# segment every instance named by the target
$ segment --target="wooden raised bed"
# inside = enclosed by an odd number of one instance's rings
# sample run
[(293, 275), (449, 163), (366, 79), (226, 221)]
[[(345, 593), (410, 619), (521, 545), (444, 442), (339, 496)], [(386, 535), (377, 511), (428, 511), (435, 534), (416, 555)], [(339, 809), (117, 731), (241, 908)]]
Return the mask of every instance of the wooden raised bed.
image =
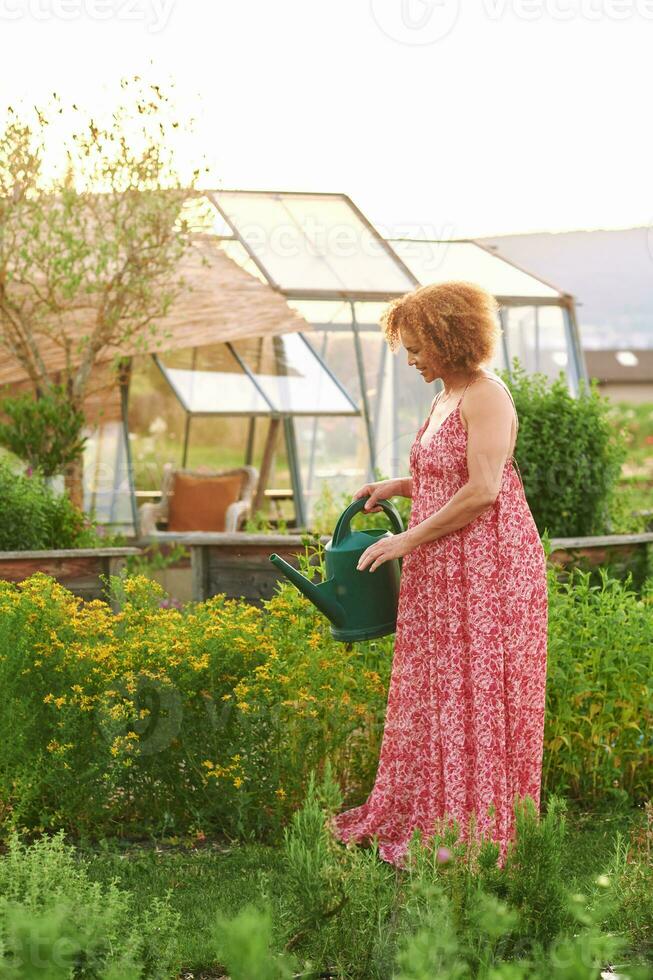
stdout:
[(140, 549), (135, 547), (61, 549), (37, 551), (0, 551), (0, 578), (12, 582), (19, 582), (40, 571), (54, 578), (74, 594), (86, 600), (95, 599), (106, 599), (105, 586), (100, 576), (117, 575), (124, 565), (126, 556), (140, 554)]
[[(191, 557), (192, 593), (194, 601), (202, 601), (218, 593), (223, 593), (230, 598), (242, 598), (255, 605), (260, 605), (263, 599), (272, 598), (278, 581), (285, 578), (269, 560), (270, 554), (277, 553), (295, 567), (298, 568), (297, 553), (303, 551), (302, 534), (260, 534), (240, 532), (162, 532), (139, 540), (141, 546), (156, 544), (165, 545), (171, 543), (180, 544), (189, 549)], [(322, 535), (319, 540), (324, 544), (330, 540), (331, 535)]]
[(595, 536), (560, 538), (551, 538), (551, 549), (550, 560), (563, 566), (576, 561), (581, 555), (591, 565), (598, 565), (616, 559), (626, 559), (647, 548), (653, 541), (653, 532), (644, 532), (635, 534), (616, 534), (600, 536)]
[(577, 567), (586, 572), (594, 573), (598, 567), (608, 564), (612, 566), (613, 573), (622, 578), (629, 572), (632, 577), (632, 587), (639, 591), (651, 566), (651, 555), (647, 552), (653, 543), (653, 532), (647, 531), (634, 534), (616, 534), (597, 536), (570, 538), (552, 538), (549, 561), (560, 569), (560, 573), (564, 578), (570, 568)]

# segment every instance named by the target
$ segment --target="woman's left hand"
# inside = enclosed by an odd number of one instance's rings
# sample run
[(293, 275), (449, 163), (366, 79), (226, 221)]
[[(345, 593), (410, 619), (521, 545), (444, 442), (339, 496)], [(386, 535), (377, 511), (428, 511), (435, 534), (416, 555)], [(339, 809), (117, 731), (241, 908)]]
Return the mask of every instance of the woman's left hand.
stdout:
[(402, 532), (379, 540), (366, 549), (362, 554), (357, 565), (357, 570), (364, 571), (370, 564), (369, 571), (373, 572), (378, 566), (387, 561), (405, 556), (412, 550), (412, 544), (407, 532)]

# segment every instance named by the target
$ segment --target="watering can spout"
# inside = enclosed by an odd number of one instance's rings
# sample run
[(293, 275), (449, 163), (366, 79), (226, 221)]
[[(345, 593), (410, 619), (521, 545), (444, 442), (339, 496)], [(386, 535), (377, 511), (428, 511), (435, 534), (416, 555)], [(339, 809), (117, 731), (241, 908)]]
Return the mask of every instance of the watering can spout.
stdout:
[(269, 556), (272, 563), (283, 572), (298, 589), (329, 619), (334, 626), (339, 627), (344, 626), (346, 617), (344, 608), (336, 598), (335, 591), (335, 582), (332, 578), (317, 585), (313, 583), (301, 573), (277, 554), (273, 554)]

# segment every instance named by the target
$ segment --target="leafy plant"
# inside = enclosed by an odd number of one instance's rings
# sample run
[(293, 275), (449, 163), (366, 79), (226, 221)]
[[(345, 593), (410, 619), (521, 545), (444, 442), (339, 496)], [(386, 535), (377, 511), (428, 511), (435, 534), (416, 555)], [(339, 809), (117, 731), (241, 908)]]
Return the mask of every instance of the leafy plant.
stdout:
[(137, 575), (146, 575), (150, 572), (165, 569), (184, 559), (188, 558), (190, 554), (189, 550), (182, 545), (177, 543), (170, 547), (168, 551), (164, 553), (156, 542), (142, 549), (139, 555), (129, 555), (125, 561), (124, 575), (130, 576)]
[(9, 422), (0, 423), (0, 444), (44, 476), (49, 477), (64, 471), (67, 466), (82, 456), (86, 441), (81, 434), (84, 423), (84, 415), (71, 401), (63, 387), (56, 385), (36, 399), (30, 393), (6, 399), (0, 405), (0, 412), (9, 417)]
[(589, 387), (581, 380), (579, 397), (571, 396), (563, 371), (551, 384), (543, 373), (528, 374), (514, 357), (512, 373), (497, 371), (512, 391), (520, 422), (515, 454), (524, 483), (527, 499), (540, 534), (547, 528), (551, 536), (570, 537), (606, 533), (610, 531), (610, 509), (623, 463), (628, 453), (624, 431), (614, 424), (609, 399), (600, 395), (596, 379), (591, 380)]
[(640, 801), (648, 797), (653, 776), (653, 748), (649, 734), (653, 720), (653, 629), (651, 623), (651, 598), (646, 589), (640, 597), (631, 587), (629, 579), (622, 583), (600, 568), (600, 584), (592, 584), (590, 574), (576, 568), (566, 582), (556, 581), (554, 571), (549, 567), (549, 619), (546, 722), (543, 770), (543, 784), (547, 791), (569, 793), (576, 798), (595, 803), (602, 798)]
[(148, 909), (138, 909), (129, 892), (119, 889), (113, 881), (104, 887), (90, 879), (86, 864), (77, 857), (74, 848), (65, 844), (63, 830), (50, 837), (44, 837), (29, 846), (15, 832), (8, 840), (7, 851), (0, 861), (0, 976), (17, 978), (37, 976), (89, 978), (158, 978), (169, 975), (178, 964), (175, 933), (180, 917), (170, 908), (170, 891), (163, 899), (155, 898)]
[(51, 490), (43, 478), (37, 474), (30, 476), (15, 473), (6, 460), (0, 460), (0, 498), (2, 502), (2, 520), (0, 524), (0, 550), (9, 551), (91, 547), (98, 545), (98, 538), (83, 512), (74, 506), (66, 494), (58, 494)]
[(217, 958), (227, 966), (231, 980), (288, 980), (297, 975), (295, 958), (283, 953), (275, 953), (272, 948), (272, 922), (269, 908), (262, 909), (250, 904), (232, 917), (219, 914), (216, 919), (213, 935)]
[(276, 524), (272, 524), (263, 510), (257, 510), (254, 514), (247, 518), (244, 523), (243, 530), (248, 533), (286, 534), (288, 531), (287, 522), (281, 518)]
[(614, 881), (617, 895), (617, 905), (605, 918), (604, 927), (616, 930), (625, 929), (632, 946), (653, 963), (653, 800), (648, 800), (643, 808), (643, 820), (637, 822), (628, 839), (622, 834), (618, 834), (611, 863), (607, 872)]

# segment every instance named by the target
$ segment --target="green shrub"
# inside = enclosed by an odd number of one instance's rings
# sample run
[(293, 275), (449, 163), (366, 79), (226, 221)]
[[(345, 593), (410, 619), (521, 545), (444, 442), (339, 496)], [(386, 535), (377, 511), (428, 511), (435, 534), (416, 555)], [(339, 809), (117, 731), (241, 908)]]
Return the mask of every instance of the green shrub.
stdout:
[(548, 528), (550, 536), (569, 537), (606, 533), (610, 531), (610, 510), (622, 464), (628, 454), (625, 433), (615, 422), (609, 400), (599, 394), (597, 379), (591, 379), (589, 387), (582, 381), (578, 398), (570, 394), (563, 372), (550, 384), (544, 374), (527, 374), (515, 357), (511, 374), (497, 371), (512, 392), (520, 422), (515, 454), (524, 483), (527, 499), (540, 535)]
[(653, 744), (649, 735), (653, 721), (653, 596), (645, 586), (641, 597), (630, 586), (629, 578), (624, 582), (609, 577), (604, 569), (599, 569), (601, 584), (592, 584), (590, 574), (575, 568), (566, 582), (558, 582), (551, 566), (549, 570), (549, 615), (546, 718), (542, 785), (548, 792), (567, 793), (589, 805), (603, 798), (640, 802), (649, 798), (653, 777)]
[[(606, 965), (631, 955), (625, 936), (609, 930), (608, 921), (620, 904), (615, 876), (598, 875), (590, 895), (572, 892), (565, 878), (566, 828), (564, 800), (551, 796), (546, 815), (540, 817), (528, 797), (515, 803), (516, 838), (509, 847), (504, 870), (497, 867), (498, 847), (489, 839), (467, 843), (459, 839), (457, 824), (426, 839), (416, 830), (410, 842), (407, 868), (401, 871), (379, 859), (377, 837), (368, 848), (340, 842), (328, 830), (328, 818), (341, 806), (329, 765), (318, 788), (311, 773), (306, 798), (286, 831), (284, 853), (286, 872), (274, 892), (262, 881), (261, 897), (267, 912), (261, 923), (266, 942), (242, 936), (242, 942), (258, 948), (260, 976), (278, 976), (274, 963), (289, 950), (302, 961), (302, 976), (336, 976), (353, 980), (431, 980), (435, 977), (499, 980), (596, 977)], [(652, 972), (643, 965), (628, 964), (626, 971), (618, 974), (636, 980), (650, 980)], [(273, 934), (269, 920), (279, 924)]]
[(5, 708), (0, 714), (0, 799), (7, 802), (5, 819), (13, 826), (53, 828), (63, 825), (92, 834), (113, 833), (117, 821), (146, 834), (215, 827), (238, 837), (276, 835), (302, 798), (307, 771), (330, 754), (341, 771), (349, 771), (355, 786), (365, 786), (373, 776), (383, 724), (392, 637), (346, 649), (331, 638), (328, 622), (291, 584), (260, 608), (219, 596), (181, 609), (161, 608), (165, 590), (144, 576), (122, 580), (123, 606), (116, 616), (104, 601), (82, 602), (48, 576), (37, 574), (19, 585), (0, 581), (0, 682)]
[(31, 394), (24, 394), (4, 400), (0, 405), (0, 413), (9, 417), (9, 422), (0, 424), (0, 444), (46, 477), (62, 473), (69, 464), (79, 459), (83, 454), (86, 441), (81, 435), (85, 422), (84, 414), (72, 404), (69, 395), (62, 386), (54, 386), (37, 399)]
[(15, 834), (10, 835), (7, 852), (0, 861), (0, 976), (21, 978), (35, 976), (90, 978), (165, 978), (178, 966), (175, 934), (180, 917), (169, 908), (170, 892), (162, 899), (154, 899), (148, 909), (138, 908), (129, 892), (120, 890), (113, 881), (104, 887), (90, 880), (86, 865), (64, 841), (63, 830), (50, 838), (45, 837), (28, 846)]
[(67, 495), (53, 492), (42, 477), (36, 474), (30, 476), (16, 473), (6, 460), (0, 460), (0, 499), (2, 503), (2, 519), (0, 523), (0, 551), (37, 550), (65, 548), (92, 547), (98, 545), (98, 538), (83, 513), (73, 505)]

